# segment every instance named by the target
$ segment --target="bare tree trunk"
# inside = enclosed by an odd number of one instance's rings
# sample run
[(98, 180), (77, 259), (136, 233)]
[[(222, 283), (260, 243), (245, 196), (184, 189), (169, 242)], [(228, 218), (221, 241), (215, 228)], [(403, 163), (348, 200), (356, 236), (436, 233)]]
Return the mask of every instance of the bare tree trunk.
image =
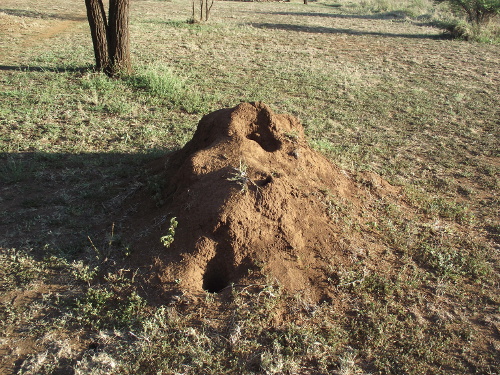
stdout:
[(110, 62), (108, 48), (108, 39), (106, 16), (102, 0), (85, 0), (88, 20), (91, 31), (97, 70), (101, 71), (109, 69)]
[(129, 25), (129, 0), (110, 0), (108, 22), (106, 19), (106, 15), (102, 0), (85, 0), (87, 11), (87, 15), (92, 37), (96, 62), (96, 70), (103, 71), (110, 76), (115, 76), (121, 74), (126, 74), (131, 72)]
[(129, 32), (129, 0), (110, 0), (109, 17), (109, 24), (108, 28), (109, 32), (109, 53), (111, 57), (111, 75), (124, 73), (126, 74), (131, 72), (131, 65), (129, 43), (130, 39)]

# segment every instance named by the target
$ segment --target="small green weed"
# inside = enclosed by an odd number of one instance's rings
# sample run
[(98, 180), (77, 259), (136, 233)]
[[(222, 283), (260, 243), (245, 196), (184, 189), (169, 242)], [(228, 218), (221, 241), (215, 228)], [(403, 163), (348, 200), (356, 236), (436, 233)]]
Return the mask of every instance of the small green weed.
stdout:
[(229, 181), (235, 182), (241, 187), (240, 192), (245, 193), (248, 191), (248, 185), (252, 185), (256, 186), (254, 182), (250, 178), (248, 175), (248, 167), (244, 161), (240, 160), (239, 167), (233, 167), (233, 172), (231, 176), (226, 179)]
[(80, 260), (81, 261), (76, 261), (71, 264), (71, 272), (74, 278), (78, 281), (82, 281), (86, 283), (90, 286), (91, 282), (95, 279), (99, 271), (99, 266), (92, 266)]
[(34, 281), (43, 280), (48, 276), (47, 267), (44, 262), (35, 260), (30, 254), (24, 251), (20, 251), (15, 249), (0, 249), (0, 290), (11, 290), (17, 288), (22, 288)]
[(177, 228), (178, 224), (176, 217), (172, 217), (170, 221), (170, 225), (167, 232), (167, 235), (161, 237), (160, 240), (164, 247), (169, 248), (172, 243), (174, 242), (175, 230)]
[(481, 243), (477, 243), (470, 239), (455, 235), (439, 234), (431, 234), (424, 238), (420, 244), (414, 249), (414, 253), (417, 259), (421, 261), (424, 266), (431, 267), (439, 275), (456, 278), (459, 275), (467, 276), (473, 279), (483, 279), (490, 275), (492, 270), (486, 259), (486, 249)]
[(123, 243), (121, 236), (115, 233), (115, 226), (113, 222), (110, 232), (107, 237), (105, 246), (100, 247), (96, 246), (89, 235), (87, 237), (91, 245), (91, 247), (94, 252), (94, 257), (97, 264), (97, 268), (101, 268), (105, 266), (105, 264), (116, 260), (116, 258), (120, 259), (126, 257), (130, 255), (130, 247)]

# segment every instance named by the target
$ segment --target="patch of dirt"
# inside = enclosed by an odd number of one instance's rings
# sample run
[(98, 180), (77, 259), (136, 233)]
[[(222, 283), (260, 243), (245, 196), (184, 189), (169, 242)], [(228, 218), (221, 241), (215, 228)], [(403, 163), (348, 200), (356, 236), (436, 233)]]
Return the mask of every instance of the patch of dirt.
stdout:
[(38, 17), (29, 16), (29, 11), (12, 12), (7, 9), (0, 9), (0, 37), (1, 35), (0, 48), (2, 51), (3, 62), (17, 62), (17, 58), (20, 53), (28, 49), (43, 43), (47, 40), (67, 31), (72, 29), (82, 22), (86, 22), (86, 18), (80, 14), (76, 15), (65, 15), (49, 14), (46, 18), (42, 12)]
[[(255, 275), (263, 275), (278, 283), (291, 293), (300, 293), (312, 302), (333, 298), (332, 287), (339, 283), (338, 271), (359, 259), (376, 258), (379, 269), (384, 256), (373, 237), (354, 229), (371, 220), (370, 205), (380, 198), (397, 199), (400, 191), (373, 173), (353, 174), (339, 168), (307, 145), (301, 123), (291, 116), (276, 114), (264, 103), (243, 103), (232, 109), (223, 109), (203, 117), (192, 140), (181, 150), (155, 164), (154, 179), (161, 188), (152, 200), (152, 192), (141, 193), (131, 204), (129, 211), (135, 211), (127, 220), (123, 233), (140, 233), (132, 239), (134, 251), (128, 267), (143, 269), (148, 290), (158, 292), (184, 291), (194, 294), (204, 291), (218, 292), (234, 283), (249, 283)], [(178, 224), (172, 245), (166, 249), (159, 239), (167, 233), (172, 217), (177, 218)]]

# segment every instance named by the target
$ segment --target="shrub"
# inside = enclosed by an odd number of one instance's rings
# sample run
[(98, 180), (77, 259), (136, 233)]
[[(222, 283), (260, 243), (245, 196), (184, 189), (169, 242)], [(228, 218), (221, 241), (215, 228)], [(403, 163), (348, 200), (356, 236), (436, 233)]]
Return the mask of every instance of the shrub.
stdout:
[(457, 14), (465, 15), (468, 22), (478, 27), (487, 23), (494, 17), (500, 15), (500, 0), (436, 0), (436, 2), (441, 3), (445, 2), (449, 4), (453, 12)]

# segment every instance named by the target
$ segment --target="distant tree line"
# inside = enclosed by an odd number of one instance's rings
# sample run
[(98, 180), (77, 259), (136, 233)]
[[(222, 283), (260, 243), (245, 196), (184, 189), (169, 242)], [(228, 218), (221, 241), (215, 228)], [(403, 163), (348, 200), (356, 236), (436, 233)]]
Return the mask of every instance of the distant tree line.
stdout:
[[(192, 17), (191, 21), (195, 23), (198, 22), (204, 21), (208, 21), (210, 14), (212, 8), (214, 3), (214, 0), (192, 0)], [(200, 9), (199, 10), (199, 19), (196, 15), (196, 8)]]

